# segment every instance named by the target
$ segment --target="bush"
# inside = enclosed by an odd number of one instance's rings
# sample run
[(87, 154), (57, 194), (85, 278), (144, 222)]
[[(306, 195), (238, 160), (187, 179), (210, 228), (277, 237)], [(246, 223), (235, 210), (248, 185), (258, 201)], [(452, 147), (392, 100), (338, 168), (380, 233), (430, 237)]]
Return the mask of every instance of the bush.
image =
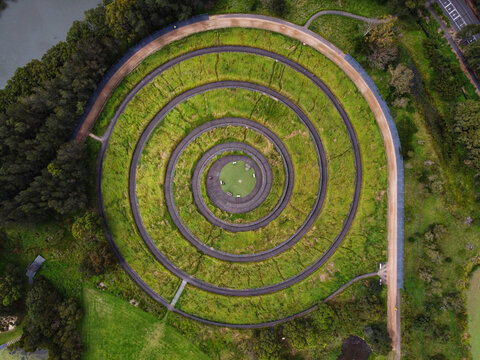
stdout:
[(258, 360), (278, 360), (282, 359), (282, 347), (274, 331), (270, 329), (263, 329), (255, 332), (255, 337), (253, 349), (257, 356)]
[(270, 3), (270, 8), (274, 13), (278, 15), (282, 15), (285, 13), (286, 7), (286, 0), (271, 0)]
[(49, 349), (49, 359), (80, 359), (82, 347), (80, 336), (76, 328), (76, 324), (81, 320), (82, 313), (79, 307), (73, 299), (64, 299), (55, 289), (48, 280), (38, 275), (33, 286), (27, 294), (26, 305), (26, 310), (27, 314), (22, 336), (19, 345), (29, 352), (35, 351), (38, 347)]
[(413, 140), (414, 136), (418, 129), (412, 119), (408, 116), (402, 116), (397, 122), (396, 124), (401, 144), (401, 153), (404, 159), (410, 159), (410, 154), (414, 149), (413, 144)]
[(19, 301), (21, 299), (23, 290), (22, 281), (19, 270), (15, 265), (9, 264), (6, 268), (3, 274), (0, 278), (0, 314), (8, 315), (15, 311)]
[(82, 217), (78, 217), (72, 226), (72, 234), (77, 242), (77, 246), (83, 248), (84, 256), (80, 264), (80, 271), (85, 272), (91, 276), (104, 273), (108, 267), (114, 263), (114, 257), (110, 245), (107, 243), (101, 219), (95, 211), (89, 209)]
[(391, 340), (387, 330), (386, 324), (382, 323), (375, 323), (369, 325), (365, 327), (364, 331), (367, 336), (368, 341), (367, 341), (370, 346), (375, 353), (382, 355), (386, 355), (390, 352), (391, 348)]

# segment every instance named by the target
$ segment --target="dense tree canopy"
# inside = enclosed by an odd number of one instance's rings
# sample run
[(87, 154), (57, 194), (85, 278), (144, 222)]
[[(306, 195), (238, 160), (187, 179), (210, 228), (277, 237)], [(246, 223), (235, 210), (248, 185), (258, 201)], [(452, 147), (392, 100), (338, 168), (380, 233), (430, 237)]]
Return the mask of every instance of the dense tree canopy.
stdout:
[(0, 314), (8, 315), (12, 312), (15, 311), (15, 307), (22, 295), (22, 281), (20, 277), (19, 269), (13, 265), (9, 264), (6, 268), (2, 276), (0, 276)]
[(74, 22), (65, 41), (54, 46), (39, 60), (32, 61), (23, 68), (19, 68), (4, 90), (0, 90), (0, 190), (0, 223), (24, 221), (38, 221), (55, 213), (64, 214), (83, 208), (86, 201), (85, 189), (86, 183), (85, 148), (67, 143), (77, 122), (82, 115), (87, 102), (105, 72), (132, 42), (169, 23), (189, 16), (204, 9), (203, 1), (197, 0), (123, 0), (114, 2), (108, 1), (94, 9), (87, 11), (85, 20)]
[(424, 41), (423, 45), (431, 67), (434, 71), (432, 75), (431, 84), (434, 90), (438, 92), (441, 97), (445, 100), (454, 100), (461, 95), (461, 89), (464, 84), (464, 78), (458, 63), (454, 63), (445, 57), (438, 48), (438, 40), (434, 35)]
[(73, 299), (64, 299), (47, 280), (42, 277), (37, 276), (33, 286), (27, 294), (26, 303), (27, 316), (25, 322), (23, 333), (19, 346), (23, 347), (27, 352), (35, 351), (37, 347), (48, 348), (49, 352), (49, 359), (80, 359), (82, 347), (80, 336), (76, 326), (81, 317), (82, 313), (79, 307)]
[(457, 105), (454, 114), (454, 131), (457, 136), (458, 143), (465, 149), (465, 157), (471, 164), (478, 174), (480, 171), (480, 101), (468, 100), (465, 102)]
[(479, 75), (480, 77), (480, 42), (476, 41), (468, 45), (465, 50), (465, 56), (470, 67), (474, 70), (478, 77)]
[(183, 20), (195, 13), (204, 9), (203, 1), (197, 0), (166, 1), (164, 0), (116, 0), (106, 6), (106, 22), (115, 37), (119, 39), (126, 39), (129, 41), (141, 38), (155, 30), (165, 26), (175, 21)]

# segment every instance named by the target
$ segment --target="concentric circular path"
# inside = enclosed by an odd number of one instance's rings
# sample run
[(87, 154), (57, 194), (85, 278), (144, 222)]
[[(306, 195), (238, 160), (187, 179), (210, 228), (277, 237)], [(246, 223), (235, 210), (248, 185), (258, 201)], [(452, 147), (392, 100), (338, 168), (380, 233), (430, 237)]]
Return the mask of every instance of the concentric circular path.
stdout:
[[(247, 155), (231, 155), (220, 158), (213, 163), (208, 171), (205, 186), (207, 194), (214, 205), (221, 209), (230, 213), (245, 213), (254, 210), (263, 202), (270, 192), (272, 186), (273, 178), (272, 170), (267, 160), (259, 150), (247, 144), (238, 142), (230, 142), (220, 144), (207, 151), (197, 163), (191, 180), (193, 197), (198, 209), (207, 219), (209, 215), (213, 216), (212, 221), (217, 219), (205, 204), (201, 191), (201, 176), (203, 172), (213, 158), (218, 155), (230, 151), (240, 151)], [(243, 161), (251, 167), (252, 167), (255, 175), (256, 182), (251, 192), (247, 195), (243, 197), (234, 197), (225, 193), (221, 185), (221, 172), (228, 162)], [(222, 227), (224, 221), (218, 219), (220, 224), (215, 226)], [(235, 228), (229, 231), (236, 232)], [(236, 224), (226, 223), (230, 225)]]
[[(215, 17), (209, 20), (187, 26), (174, 32), (171, 36), (167, 36), (165, 41), (161, 40), (146, 51), (146, 48), (139, 51), (141, 59), (162, 45), (181, 38), (196, 31), (233, 26), (254, 27), (276, 31), (300, 40), (312, 42), (315, 48), (339, 65), (356, 84), (372, 108), (382, 131), (387, 149), (387, 157), (389, 165), (389, 239), (392, 235), (396, 240), (396, 212), (391, 211), (391, 203), (395, 208), (397, 196), (396, 189), (397, 174), (395, 166), (397, 162), (395, 153), (392, 146), (392, 137), (384, 114), (371, 89), (353, 67), (344, 60), (344, 54), (329, 43), (324, 40), (313, 37), (312, 33), (298, 26), (279, 20), (263, 17), (244, 15), (228, 15)], [(126, 262), (115, 243), (106, 221), (107, 237), (111, 243), (122, 265), (130, 276), (153, 298), (165, 306), (169, 306), (168, 302), (145, 283)], [(314, 266), (333, 253), (339, 245), (353, 219), (355, 209), (358, 204), (358, 191), (360, 186), (361, 172), (357, 165), (357, 171), (355, 183), (355, 197), (341, 233), (336, 238), (328, 250)], [(170, 308), (175, 312), (196, 320), (215, 325), (238, 327), (256, 327), (269, 326), (304, 314), (312, 310), (314, 306), (311, 308), (283, 319), (256, 324), (229, 324), (217, 322), (191, 315), (175, 308)], [(152, 73), (140, 82), (128, 96), (119, 108), (103, 138), (108, 140), (118, 117), (128, 103), (140, 89), (160, 72), (159, 67), (157, 74)], [(111, 78), (101, 93), (108, 95), (113, 89), (116, 83), (140, 61), (141, 60), (133, 60), (124, 66)], [(104, 141), (99, 155), (97, 185), (100, 214), (105, 218), (101, 191), (102, 173), (102, 166), (108, 141)], [(86, 123), (88, 128), (99, 112), (106, 98), (103, 94), (87, 117)], [(360, 158), (357, 144), (354, 148), (355, 161), (358, 166)], [(349, 129), (349, 137), (353, 133), (353, 129), (346, 124)], [(83, 128), (79, 137), (86, 136)], [(183, 279), (191, 283), (191, 279), (188, 277)], [(342, 109), (337, 108), (342, 116)], [(395, 268), (396, 260), (395, 264), (389, 265)], [(311, 267), (305, 271), (310, 271)]]
[[(257, 91), (276, 98), (291, 109), (308, 129), (316, 148), (321, 175), (321, 184), (319, 188), (319, 193), (312, 210), (304, 223), (288, 240), (277, 246), (268, 250), (254, 254), (230, 254), (212, 248), (195, 238), (181, 220), (175, 207), (171, 185), (173, 181), (174, 166), (183, 148), (177, 147), (171, 156), (165, 175), (165, 198), (170, 215), (181, 234), (194, 246), (200, 251), (207, 255), (224, 261), (239, 262), (250, 262), (264, 260), (281, 253), (293, 245), (305, 234), (315, 221), (321, 210), (325, 195), (321, 190), (326, 188), (327, 178), (327, 166), (324, 152), (320, 150), (323, 146), (314, 125), (300, 108), (288, 98), (273, 90), (261, 85), (243, 81), (221, 81), (205, 84), (186, 91), (173, 99), (158, 112), (144, 130), (135, 148), (130, 168), (129, 185), (129, 197), (133, 216), (139, 232), (145, 243), (156, 259), (167, 269), (174, 274), (197, 288), (220, 295), (237, 296), (254, 296), (267, 294), (287, 288), (311, 275), (327, 261), (335, 252), (345, 237), (354, 219), (360, 198), (362, 172), (359, 145), (352, 125), (347, 114), (339, 102), (330, 90), (319, 78), (299, 64), (292, 60), (272, 52), (261, 49), (242, 46), (220, 46), (196, 50), (170, 60), (152, 72), (157, 75), (182, 61), (205, 54), (224, 52), (232, 52), (247, 53), (269, 57), (286, 65), (301, 73), (316, 85), (328, 98), (338, 111), (346, 127), (352, 145), (355, 162), (355, 184), (353, 200), (341, 230), (325, 253), (321, 256), (311, 265), (298, 274), (275, 284), (258, 288), (236, 289), (216, 286), (191, 276), (173, 264), (155, 245), (141, 219), (136, 192), (136, 174), (139, 160), (145, 145), (154, 130), (167, 114), (179, 104), (191, 97), (209, 90), (228, 88), (239, 88)], [(293, 184), (288, 184), (289, 191), (293, 189)], [(135, 88), (132, 92), (138, 92), (141, 88)], [(122, 112), (114, 114), (117, 119)], [(224, 126), (230, 125), (226, 122)]]
[[(242, 224), (233, 224), (217, 218), (208, 208), (201, 197), (200, 170), (203, 170), (201, 164), (211, 155), (206, 153), (206, 158), (200, 159), (197, 166), (198, 170), (194, 172), (192, 179), (194, 200), (200, 211), (211, 224), (232, 232), (245, 231), (252, 231), (265, 226), (279, 216), (287, 205), (293, 191), (294, 171), (292, 160), (285, 146), (275, 133), (266, 127), (252, 120), (241, 118), (224, 118), (210, 121), (198, 127), (187, 135), (177, 146), (170, 157), (165, 176), (165, 197), (168, 209), (175, 224), (185, 238), (189, 241), (199, 250), (206, 254), (223, 260), (248, 262), (262, 260), (259, 253), (254, 257), (246, 257), (242, 255), (229, 256), (229, 254), (212, 249), (196, 239), (186, 227), (179, 217), (173, 198), (173, 177), (176, 164), (181, 154), (190, 143), (202, 134), (212, 129), (229, 126), (241, 126), (250, 128), (263, 135), (273, 143), (282, 158), (285, 174), (285, 185), (280, 200), (272, 211), (262, 219)], [(164, 108), (174, 108), (187, 97), (190, 97), (208, 90), (226, 88), (240, 88), (273, 93), (277, 96), (284, 97), (271, 89), (252, 83), (233, 81), (222, 81), (198, 87), (184, 93), (167, 104)], [(135, 152), (139, 152), (138, 158), (140, 157), (142, 150), (152, 131), (167, 113), (163, 113), (159, 113), (151, 122), (155, 122), (151, 129), (147, 128), (138, 143)], [(130, 170), (130, 181), (135, 181), (137, 162), (134, 152), (134, 159), (136, 163), (132, 162)], [(326, 160), (322, 145), (317, 149), (326, 170)], [(323, 202), (326, 187), (322, 184), (318, 191), (318, 197)], [(271, 170), (270, 174), (266, 174), (265, 180), (269, 181), (268, 187), (271, 187), (272, 181)], [(249, 204), (248, 211), (252, 210), (260, 204), (256, 202)], [(163, 117), (156, 120), (157, 116)]]

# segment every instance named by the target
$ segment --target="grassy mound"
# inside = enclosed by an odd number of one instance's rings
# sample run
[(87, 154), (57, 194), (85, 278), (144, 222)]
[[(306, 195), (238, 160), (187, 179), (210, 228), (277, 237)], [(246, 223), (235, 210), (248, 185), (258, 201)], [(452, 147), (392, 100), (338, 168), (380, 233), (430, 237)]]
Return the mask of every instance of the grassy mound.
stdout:
[[(183, 62), (159, 76), (136, 95), (118, 121), (111, 138), (104, 163), (103, 191), (106, 214), (116, 243), (129, 263), (145, 282), (170, 301), (180, 281), (155, 261), (138, 234), (130, 212), (127, 190), (130, 159), (138, 139), (146, 125), (167, 102), (186, 90), (204, 83), (220, 80), (247, 80), (270, 87), (291, 99), (310, 117), (321, 137), (327, 156), (329, 174), (327, 196), (321, 213), (313, 227), (295, 246), (277, 257), (257, 263), (227, 263), (200, 255), (175, 229), (163, 204), (163, 175), (171, 152), (180, 139), (193, 128), (214, 118), (229, 116), (243, 116), (259, 122), (273, 130), (285, 143), (294, 164), (296, 181), (291, 203), (280, 217), (263, 229), (242, 234), (225, 232), (213, 227), (195, 210), (187, 183), (179, 187), (176, 196), (184, 202), (177, 205), (181, 217), (202, 241), (226, 251), (259, 251), (284, 241), (306, 217), (315, 198), (318, 179), (315, 169), (316, 157), (306, 129), (284, 106), (261, 94), (238, 89), (213, 91), (195, 96), (181, 104), (165, 118), (152, 135), (143, 152), (137, 175), (137, 195), (144, 224), (157, 245), (177, 267), (198, 278), (216, 285), (234, 288), (258, 287), (276, 283), (297, 274), (318, 259), (341, 229), (352, 199), (354, 174), (353, 155), (344, 125), (325, 95), (301, 75), (275, 61), (257, 56), (237, 53), (226, 53), (200, 56)], [(343, 105), (351, 120), (359, 140), (363, 167), (362, 195), (356, 218), (341, 247), (323, 268), (305, 280), (285, 290), (264, 296), (235, 298), (207, 293), (187, 285), (176, 307), (206, 318), (227, 322), (250, 323), (271, 320), (300, 311), (317, 302), (354, 276), (375, 270), (377, 262), (386, 260), (386, 201), (387, 173), (384, 146), (373, 115), (359, 92), (345, 75), (324, 56), (292, 39), (266, 31), (246, 29), (226, 29), (198, 34), (179, 41), (150, 56), (121, 83), (107, 104), (95, 129), (95, 133), (101, 133), (121, 101), (131, 88), (150, 71), (169, 59), (192, 50), (208, 46), (226, 44), (255, 46), (290, 57), (313, 72), (327, 84)], [(192, 170), (200, 151), (185, 153), (185, 160), (179, 168), (187, 174)], [(216, 145), (215, 138), (204, 141), (207, 148)]]

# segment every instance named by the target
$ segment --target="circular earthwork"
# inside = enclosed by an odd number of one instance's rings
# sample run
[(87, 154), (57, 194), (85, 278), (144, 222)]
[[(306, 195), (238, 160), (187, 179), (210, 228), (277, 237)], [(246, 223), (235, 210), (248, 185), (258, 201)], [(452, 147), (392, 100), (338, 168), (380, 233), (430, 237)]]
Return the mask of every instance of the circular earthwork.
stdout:
[[(311, 275), (333, 255), (347, 233), (353, 221), (360, 197), (362, 169), (358, 141), (348, 116), (343, 108), (331, 91), (318, 77), (296, 62), (283, 56), (265, 50), (242, 46), (222, 46), (196, 50), (181, 56), (182, 60), (173, 59), (160, 67), (164, 71), (180, 62), (206, 53), (237, 52), (251, 53), (272, 58), (290, 67), (304, 75), (325, 94), (338, 111), (347, 129), (355, 159), (355, 191), (350, 210), (341, 230), (325, 253), (314, 263), (298, 274), (275, 284), (256, 288), (235, 289), (211, 284), (193, 277), (173, 264), (158, 248), (145, 227), (138, 204), (136, 189), (136, 180), (138, 164), (145, 145), (153, 131), (166, 115), (181, 103), (194, 96), (214, 89), (239, 88), (258, 92), (277, 99), (293, 111), (308, 130), (315, 145), (321, 176), (318, 192), (314, 205), (303, 224), (286, 241), (271, 249), (253, 254), (233, 254), (217, 250), (198, 240), (186, 226), (178, 214), (173, 195), (173, 179), (175, 172), (175, 165), (183, 150), (195, 137), (213, 127), (241, 124), (245, 119), (230, 119), (207, 123), (188, 134), (176, 148), (170, 157), (165, 175), (165, 199), (169, 214), (173, 222), (184, 238), (205, 255), (227, 262), (248, 262), (261, 261), (280, 254), (298, 242), (313, 224), (321, 211), (327, 185), (327, 167), (321, 139), (307, 115), (292, 101), (285, 96), (265, 86), (249, 82), (229, 80), (204, 84), (186, 91), (173, 99), (156, 114), (142, 133), (135, 147), (130, 167), (129, 186), (130, 205), (135, 223), (145, 243), (156, 259), (173, 274), (182, 279), (188, 279), (189, 284), (205, 291), (221, 295), (234, 296), (256, 296), (272, 293), (287, 288)], [(244, 231), (250, 231), (266, 225), (284, 209), (284, 204), (268, 216), (253, 223), (233, 225), (224, 224), (222, 228), (229, 226), (239, 227)], [(293, 187), (293, 171), (288, 174), (292, 179), (286, 187), (286, 195), (281, 200), (290, 198)], [(220, 220), (206, 217), (208, 221), (215, 225)], [(254, 125), (247, 120), (249, 126)]]
[[(202, 135), (214, 129), (236, 127), (259, 133), (269, 141), (280, 155), (284, 174), (283, 188), (275, 205), (266, 215), (251, 221), (241, 222), (227, 221), (216, 216), (208, 206), (213, 206), (225, 212), (233, 214), (247, 214), (262, 205), (271, 192), (274, 177), (271, 165), (262, 151), (238, 138), (233, 141), (229, 138), (204, 150), (193, 165), (189, 184), (195, 208), (211, 226), (233, 233), (250, 232), (254, 234), (278, 219), (289, 204), (297, 180), (291, 154), (280, 137), (271, 129), (255, 120), (244, 117), (228, 116), (210, 119), (199, 125), (192, 126), (183, 138), (171, 149), (163, 176), (164, 211), (172, 225), (188, 243), (206, 258), (226, 263), (255, 264), (274, 258), (295, 246), (314, 225), (321, 213), (326, 198), (329, 177), (327, 156), (317, 127), (301, 107), (292, 99), (278, 91), (259, 83), (234, 79), (219, 79), (188, 88), (170, 99), (145, 126), (134, 145), (128, 172), (128, 198), (134, 223), (147, 248), (158, 262), (172, 274), (189, 285), (206, 292), (236, 298), (261, 296), (274, 293), (293, 286), (315, 273), (338, 249), (353, 223), (360, 201), (362, 185), (362, 162), (358, 139), (349, 117), (337, 98), (322, 80), (304, 66), (287, 57), (265, 49), (236, 45), (220, 45), (192, 50), (166, 61), (141, 80), (126, 96), (111, 121), (107, 136), (99, 156), (99, 167), (101, 168), (114, 126), (134, 97), (153, 81), (169, 70), (189, 60), (212, 54), (247, 54), (270, 59), (300, 74), (323, 93), (339, 115), (348, 135), (354, 166), (353, 195), (341, 227), (324, 252), (318, 255), (314, 262), (307, 265), (298, 273), (263, 286), (237, 288), (211, 283), (188, 272), (173, 262), (168, 253), (161, 250), (145, 225), (137, 195), (139, 170), (145, 161), (142, 157), (145, 148), (157, 128), (172, 111), (195, 96), (209, 96), (210, 92), (225, 89), (240, 89), (268, 97), (291, 111), (300, 122), (313, 145), (317, 162), (319, 182), (313, 200), (300, 225), (292, 228), (290, 236), (280, 243), (267, 249), (250, 253), (236, 253), (219, 250), (197, 238), (179, 214), (174, 194), (177, 190), (175, 176), (179, 160), (187, 147)], [(175, 308), (140, 278), (125, 260), (110, 232), (107, 224), (107, 235), (113, 244), (118, 257), (131, 276), (149, 295), (172, 310), (191, 318), (212, 324), (239, 327), (255, 327), (271, 325), (310, 311), (313, 307), (281, 319), (253, 324), (234, 324), (208, 319)], [(241, 160), (254, 171), (256, 183), (244, 196), (231, 196), (222, 189), (220, 175), (224, 165)], [(102, 171), (99, 171), (98, 186), (102, 184)], [(99, 196), (100, 207), (103, 212), (102, 196)]]

